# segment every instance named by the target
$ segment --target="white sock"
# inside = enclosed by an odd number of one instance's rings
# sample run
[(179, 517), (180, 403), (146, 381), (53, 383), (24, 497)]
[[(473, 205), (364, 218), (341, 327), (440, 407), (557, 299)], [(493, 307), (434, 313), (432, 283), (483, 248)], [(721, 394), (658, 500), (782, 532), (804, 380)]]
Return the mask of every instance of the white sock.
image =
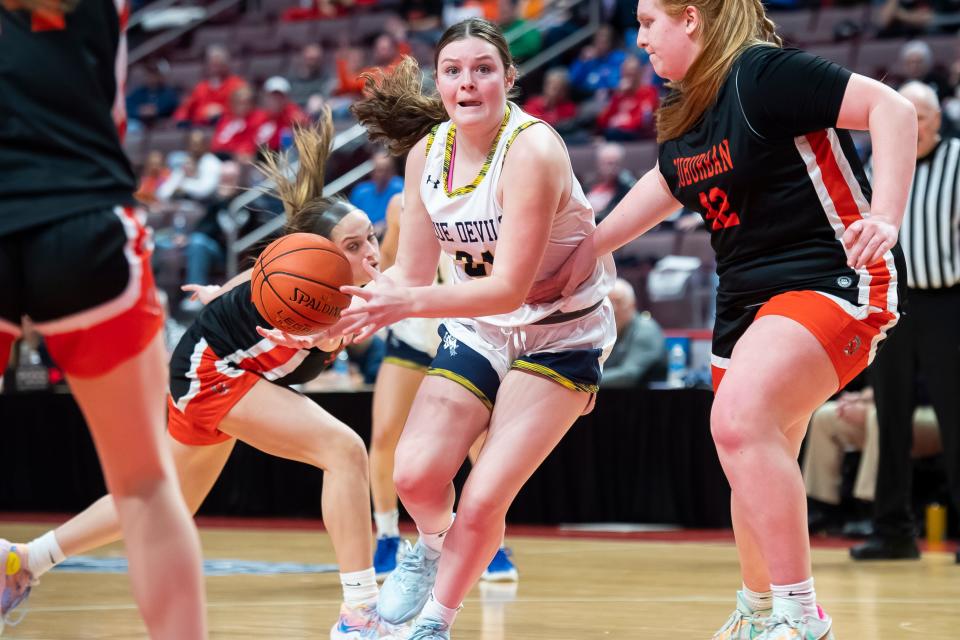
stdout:
[(343, 591), (344, 602), (349, 606), (354, 607), (364, 604), (370, 604), (376, 602), (378, 594), (378, 589), (374, 569), (371, 567), (365, 570), (347, 573), (340, 573), (340, 579)]
[(420, 616), (424, 618), (435, 619), (439, 619), (444, 621), (448, 627), (452, 625), (460, 609), (462, 608), (462, 604), (454, 608), (447, 607), (437, 601), (433, 592), (421, 612)]
[(38, 578), (66, 559), (64, 554), (56, 539), (54, 532), (51, 530), (32, 541), (28, 545), (28, 567), (34, 578)]
[[(456, 514), (452, 514), (450, 521), (446, 528), (435, 533), (426, 533), (418, 528), (419, 534), (419, 540), (431, 551), (438, 555), (441, 553), (444, 539), (452, 524)], [(435, 558), (435, 555), (431, 559)]]
[(761, 611), (770, 610), (772, 606), (772, 599), (773, 595), (771, 591), (757, 592), (750, 590), (744, 582), (742, 589), (743, 597), (747, 604), (754, 613)]
[(800, 604), (803, 608), (804, 614), (816, 619), (820, 618), (816, 601), (816, 594), (814, 588), (814, 581), (812, 577), (800, 583), (784, 585), (771, 585), (772, 593), (774, 598), (788, 600)]
[(374, 512), (374, 518), (376, 526), (378, 538), (393, 537), (399, 537), (399, 530), (398, 526), (399, 518), (399, 511), (395, 509), (388, 512)]

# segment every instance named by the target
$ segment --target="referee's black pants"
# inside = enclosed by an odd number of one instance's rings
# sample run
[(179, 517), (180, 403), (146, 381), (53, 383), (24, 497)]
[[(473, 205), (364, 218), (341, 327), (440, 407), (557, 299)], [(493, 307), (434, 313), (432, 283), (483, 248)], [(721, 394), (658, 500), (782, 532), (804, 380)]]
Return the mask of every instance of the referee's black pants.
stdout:
[(908, 289), (906, 311), (877, 355), (870, 372), (876, 399), (879, 436), (879, 457), (874, 512), (875, 534), (882, 536), (903, 536), (916, 534), (912, 510), (912, 461), (913, 413), (916, 406), (917, 373), (922, 373), (940, 428), (943, 451), (954, 517), (960, 515), (960, 285), (944, 289)]

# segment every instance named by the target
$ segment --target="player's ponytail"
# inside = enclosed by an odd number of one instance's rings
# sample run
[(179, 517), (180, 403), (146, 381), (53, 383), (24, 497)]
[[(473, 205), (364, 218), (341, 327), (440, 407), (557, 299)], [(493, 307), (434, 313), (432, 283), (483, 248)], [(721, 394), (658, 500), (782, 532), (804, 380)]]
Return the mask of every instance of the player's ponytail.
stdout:
[(755, 13), (757, 17), (757, 26), (759, 39), (774, 44), (779, 47), (783, 44), (782, 39), (776, 32), (776, 25), (766, 14), (764, 6), (760, 0), (752, 0)]
[(401, 155), (408, 151), (436, 125), (449, 118), (438, 95), (428, 95), (423, 92), (420, 67), (412, 57), (404, 56), (401, 62), (392, 70), (363, 73), (365, 87), (362, 99), (352, 105), (351, 110), (358, 120), (366, 129), (371, 140), (384, 144), (393, 155)]
[(314, 233), (329, 238), (332, 230), (346, 214), (356, 208), (342, 199), (323, 196), (326, 166), (330, 154), (334, 136), (334, 126), (329, 108), (325, 108), (317, 123), (311, 126), (298, 126), (294, 128), (293, 144), (297, 152), (299, 165), (293, 178), (292, 162), (287, 152), (267, 155), (257, 166), (275, 184), (274, 193), (283, 204), (287, 219), (285, 233), (300, 232)]

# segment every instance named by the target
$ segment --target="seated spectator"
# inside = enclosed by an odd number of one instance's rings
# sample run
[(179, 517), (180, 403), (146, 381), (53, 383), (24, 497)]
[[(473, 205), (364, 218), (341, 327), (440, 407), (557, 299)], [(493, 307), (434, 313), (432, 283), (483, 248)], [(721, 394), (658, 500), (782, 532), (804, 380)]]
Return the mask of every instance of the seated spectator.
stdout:
[(175, 112), (174, 118), (180, 125), (191, 126), (214, 125), (226, 109), (231, 95), (239, 88), (247, 84), (244, 80), (230, 71), (230, 58), (227, 49), (218, 45), (211, 45), (206, 52), (206, 77), (198, 83), (189, 96)]
[(351, 343), (346, 349), (350, 363), (356, 366), (362, 376), (362, 384), (370, 385), (374, 383), (386, 352), (386, 341), (377, 334), (360, 343)]
[(531, 58), (541, 50), (541, 34), (539, 30), (531, 25), (517, 13), (517, 0), (500, 0), (498, 22), (509, 43), (510, 52), (515, 61), (519, 63)]
[(949, 97), (953, 92), (946, 74), (934, 67), (933, 51), (927, 43), (921, 40), (913, 40), (906, 43), (901, 49), (899, 59), (899, 65), (903, 84), (914, 79), (930, 86), (935, 89), (940, 100)]
[(195, 130), (189, 134), (187, 153), (180, 166), (176, 167), (156, 192), (157, 199), (162, 202), (178, 199), (206, 202), (214, 193), (219, 182), (222, 163), (214, 154), (209, 151), (206, 135), (201, 130)]
[(572, 86), (578, 91), (585, 95), (591, 95), (601, 90), (614, 91), (619, 85), (621, 66), (626, 56), (625, 50), (614, 48), (616, 40), (612, 27), (608, 25), (600, 25), (595, 34), (591, 44), (582, 48), (579, 58), (570, 66), (570, 78)]
[(636, 299), (634, 289), (628, 281), (618, 277), (609, 295), (610, 300), (613, 306), (617, 331), (617, 339), (611, 352), (604, 365), (601, 388), (623, 388), (636, 386), (649, 380), (661, 378), (666, 374), (667, 353), (663, 334), (658, 324), (648, 312), (639, 313), (636, 307)]
[(349, 195), (349, 201), (358, 208), (366, 212), (380, 236), (385, 229), (387, 205), (393, 195), (403, 191), (403, 179), (397, 175), (394, 159), (385, 151), (379, 150), (372, 155), (373, 167), (370, 179), (358, 183), (351, 191)]
[(319, 97), (321, 106), (324, 99), (330, 95), (332, 79), (324, 69), (323, 60), (323, 48), (317, 44), (308, 44), (302, 49), (299, 64), (289, 79), (290, 85), (289, 99), (312, 115), (321, 111), (314, 105)]
[(289, 99), (290, 83), (284, 78), (280, 76), (275, 76), (268, 79), (264, 84), (263, 108), (256, 110), (251, 117), (251, 124), (254, 130), (255, 143), (258, 148), (265, 147), (273, 152), (285, 150), (292, 142), (292, 131), (296, 125), (306, 123), (308, 119), (298, 106)]
[(155, 150), (148, 153), (141, 174), (137, 192), (134, 194), (138, 201), (148, 206), (155, 204), (157, 200), (156, 192), (171, 174), (170, 170), (165, 163), (163, 153)]
[(400, 6), (403, 18), (416, 35), (424, 36), (432, 42), (437, 42), (442, 31), (441, 16), (444, 10), (444, 0), (403, 0)]
[(168, 85), (163, 72), (159, 64), (147, 64), (145, 82), (132, 90), (126, 99), (126, 108), (131, 127), (138, 123), (147, 126), (152, 125), (155, 121), (168, 118), (174, 113), (179, 102), (179, 97), (176, 90)]
[(337, 18), (348, 15), (350, 8), (356, 4), (370, 4), (366, 0), (362, 1), (350, 0), (300, 0), (299, 6), (286, 9), (281, 14), (280, 19), (286, 22), (294, 22)]
[(547, 71), (544, 78), (543, 94), (530, 98), (523, 106), (524, 111), (546, 122), (562, 133), (573, 126), (577, 113), (577, 105), (569, 98), (569, 75), (566, 69), (561, 67), (556, 67)]
[(642, 64), (638, 58), (631, 55), (626, 58), (621, 65), (619, 86), (612, 96), (608, 104), (598, 117), (597, 122), (598, 128), (608, 140), (635, 140), (654, 137), (654, 115), (659, 103), (658, 91), (651, 84), (652, 66)]
[[(848, 451), (862, 451), (853, 489), (853, 497), (864, 502), (873, 502), (878, 470), (878, 431), (875, 402), (872, 389), (868, 387), (859, 392), (844, 392), (836, 400), (827, 402), (814, 412), (808, 431), (803, 466), (803, 476), (809, 501), (808, 518), (811, 532), (823, 531), (843, 525), (844, 518), (840, 512), (843, 457)], [(914, 412), (912, 458), (932, 457), (941, 451), (939, 429), (933, 409), (923, 405)]]
[(223, 160), (232, 159), (247, 165), (254, 157), (257, 149), (256, 130), (252, 121), (253, 117), (255, 104), (253, 91), (247, 86), (241, 86), (231, 96), (228, 109), (218, 122), (211, 141), (211, 151)]
[(364, 81), (361, 74), (379, 69), (391, 69), (400, 62), (403, 52), (399, 49), (397, 41), (393, 35), (386, 33), (381, 33), (374, 41), (372, 51), (372, 65), (357, 71), (357, 52), (348, 57), (345, 50), (338, 54), (336, 62), (337, 67), (338, 83), (334, 93), (338, 95), (350, 94), (359, 96), (364, 87)]
[(920, 35), (927, 30), (933, 19), (933, 12), (928, 2), (921, 0), (886, 0), (876, 15), (876, 22), (878, 30), (878, 38), (889, 38)]
[[(188, 237), (185, 249), (186, 271), (186, 283), (205, 285), (210, 283), (210, 275), (214, 268), (223, 268), (225, 264), (227, 240), (221, 221), (221, 215), (231, 202), (241, 192), (240, 179), (240, 164), (228, 160), (222, 164), (219, 182), (205, 213)], [(181, 310), (187, 313), (197, 313), (204, 304), (187, 296), (182, 299), (180, 306)]]
[(625, 153), (623, 147), (616, 143), (605, 143), (597, 146), (596, 159), (596, 176), (586, 192), (587, 198), (596, 213), (598, 222), (603, 219), (635, 184), (636, 180), (632, 173), (623, 166)]

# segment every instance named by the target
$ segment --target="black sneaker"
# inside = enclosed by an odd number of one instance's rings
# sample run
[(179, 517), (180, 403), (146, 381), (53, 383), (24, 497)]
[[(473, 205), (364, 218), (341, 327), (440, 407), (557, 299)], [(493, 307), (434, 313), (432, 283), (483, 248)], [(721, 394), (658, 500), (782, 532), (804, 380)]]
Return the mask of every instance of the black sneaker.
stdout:
[(840, 510), (837, 506), (823, 503), (809, 498), (808, 503), (808, 530), (811, 535), (823, 534), (828, 535), (836, 535), (840, 533), (843, 525), (843, 521)]
[(874, 535), (868, 538), (867, 541), (850, 549), (850, 557), (855, 560), (896, 560), (919, 559), (920, 551), (913, 537), (891, 537)]

